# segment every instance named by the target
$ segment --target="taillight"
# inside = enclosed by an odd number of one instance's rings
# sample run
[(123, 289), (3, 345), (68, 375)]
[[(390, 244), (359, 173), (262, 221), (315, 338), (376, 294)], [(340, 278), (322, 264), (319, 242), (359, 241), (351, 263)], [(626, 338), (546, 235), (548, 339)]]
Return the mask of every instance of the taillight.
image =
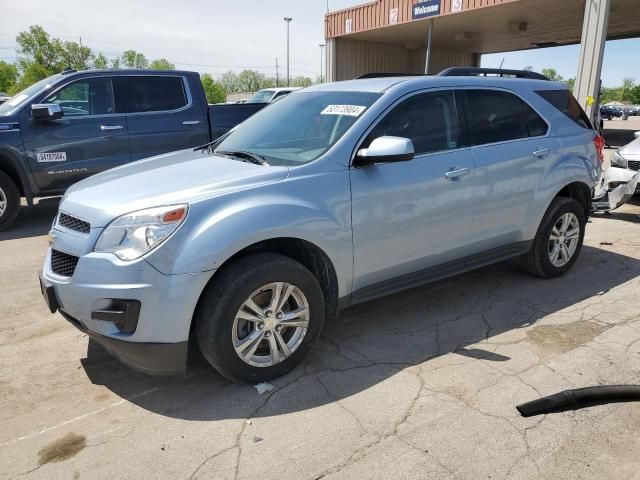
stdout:
[(604, 154), (605, 142), (604, 138), (600, 135), (596, 135), (594, 138), (594, 144), (600, 164), (604, 163)]

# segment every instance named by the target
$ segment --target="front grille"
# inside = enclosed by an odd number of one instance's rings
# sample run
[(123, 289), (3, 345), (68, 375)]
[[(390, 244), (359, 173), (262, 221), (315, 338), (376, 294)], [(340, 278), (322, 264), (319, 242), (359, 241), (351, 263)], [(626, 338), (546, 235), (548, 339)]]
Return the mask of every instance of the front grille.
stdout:
[(629, 160), (628, 163), (628, 168), (636, 171), (640, 170), (640, 161), (633, 161)]
[(87, 222), (74, 217), (64, 213), (60, 211), (58, 218), (58, 225), (71, 230), (86, 234), (90, 233), (90, 224)]
[(51, 254), (51, 268), (54, 273), (61, 276), (68, 277), (73, 276), (79, 257), (71, 255), (52, 249)]

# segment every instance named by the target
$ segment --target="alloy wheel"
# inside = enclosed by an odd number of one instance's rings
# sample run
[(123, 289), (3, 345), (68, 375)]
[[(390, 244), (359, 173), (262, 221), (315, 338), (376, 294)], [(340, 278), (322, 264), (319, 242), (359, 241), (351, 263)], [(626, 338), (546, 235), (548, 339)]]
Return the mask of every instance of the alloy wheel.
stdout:
[(0, 187), (0, 216), (1, 218), (4, 214), (7, 208), (7, 198), (5, 192)]
[(579, 242), (580, 232), (580, 224), (578, 218), (574, 213), (569, 212), (564, 214), (557, 220), (552, 229), (549, 240), (548, 252), (551, 263), (556, 267), (562, 267), (568, 263), (573, 257), (576, 251)]
[(284, 282), (275, 282), (263, 286), (256, 290), (242, 303), (234, 319), (232, 331), (232, 339), (234, 348), (238, 356), (247, 364), (258, 367), (268, 367), (279, 363), (290, 357), (299, 347), (303, 341), (308, 328), (310, 315), (309, 304), (305, 295), (299, 288), (292, 284)]

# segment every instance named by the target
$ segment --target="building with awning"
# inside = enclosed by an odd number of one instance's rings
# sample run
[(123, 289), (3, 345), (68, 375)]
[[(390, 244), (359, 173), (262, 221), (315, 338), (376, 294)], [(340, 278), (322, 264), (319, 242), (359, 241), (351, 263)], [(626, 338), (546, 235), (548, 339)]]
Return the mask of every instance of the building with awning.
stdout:
[(482, 54), (496, 53), (582, 43), (582, 48), (575, 91), (584, 104), (598, 89), (605, 40), (632, 38), (640, 36), (640, 0), (377, 0), (354, 7), (329, 13), (325, 17), (327, 79), (331, 81), (351, 79), (367, 73), (436, 73), (451, 66), (479, 66)]

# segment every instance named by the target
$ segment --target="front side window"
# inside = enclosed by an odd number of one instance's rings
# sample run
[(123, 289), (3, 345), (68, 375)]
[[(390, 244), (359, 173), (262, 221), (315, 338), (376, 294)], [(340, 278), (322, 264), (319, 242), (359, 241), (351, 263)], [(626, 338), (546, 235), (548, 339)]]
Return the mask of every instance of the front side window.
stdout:
[(420, 154), (449, 150), (459, 148), (458, 133), (458, 125), (453, 91), (438, 91), (414, 95), (404, 100), (392, 109), (374, 128), (369, 134), (362, 147), (367, 147), (376, 138), (384, 136), (393, 136), (407, 138), (413, 142), (415, 153)]
[(65, 116), (75, 116), (100, 115), (116, 113), (111, 79), (107, 77), (82, 79), (65, 86), (45, 99), (43, 103), (59, 104)]
[(186, 106), (188, 102), (182, 77), (174, 76), (133, 76), (129, 77), (118, 77), (114, 79), (116, 86), (116, 95), (123, 103), (122, 108), (128, 113), (156, 112), (176, 110)]
[(246, 120), (235, 129), (216, 147), (215, 151), (248, 151), (263, 156), (270, 165), (301, 165), (317, 159), (336, 143), (355, 123), (362, 115), (382, 94), (367, 92), (305, 92), (287, 95), (283, 99), (271, 104)]
[(525, 138), (530, 137), (524, 108), (524, 104), (520, 98), (508, 92), (489, 90), (465, 90), (468, 103), (468, 113), (469, 129), (474, 145), (479, 145)]
[(268, 103), (271, 99), (274, 94), (274, 90), (260, 90), (247, 99), (247, 103)]

